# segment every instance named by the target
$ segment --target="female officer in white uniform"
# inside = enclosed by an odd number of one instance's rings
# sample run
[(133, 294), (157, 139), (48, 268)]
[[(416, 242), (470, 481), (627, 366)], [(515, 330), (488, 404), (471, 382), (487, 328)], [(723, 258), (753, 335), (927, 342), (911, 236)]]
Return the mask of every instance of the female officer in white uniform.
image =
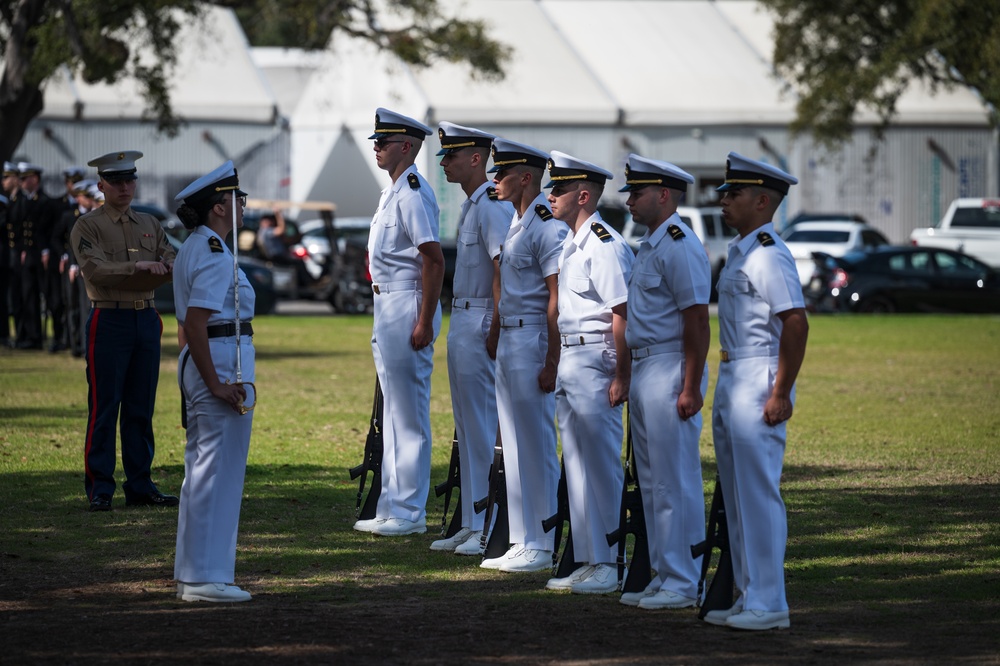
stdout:
[(177, 213), (186, 227), (195, 229), (178, 253), (174, 275), (175, 305), (183, 344), (177, 372), (186, 411), (187, 443), (185, 453), (185, 477), (181, 491), (175, 566), (178, 597), (186, 601), (238, 602), (250, 600), (250, 594), (233, 585), (238, 524), (252, 423), (252, 412), (242, 413), (242, 406), (256, 403), (251, 387), (237, 384), (237, 344), (243, 382), (253, 383), (255, 354), (251, 336), (255, 294), (242, 270), (238, 271), (240, 336), (236, 336), (237, 306), (234, 285), (234, 256), (223, 240), (235, 223), (241, 226), (246, 193), (239, 190), (237, 172), (231, 161), (190, 184), (175, 199), (184, 201)]

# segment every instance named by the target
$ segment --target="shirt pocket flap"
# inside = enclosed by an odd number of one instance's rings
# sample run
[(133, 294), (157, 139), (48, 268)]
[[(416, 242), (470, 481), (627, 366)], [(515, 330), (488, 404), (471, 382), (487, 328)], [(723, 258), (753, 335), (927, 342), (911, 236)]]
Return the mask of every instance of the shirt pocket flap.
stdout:
[(525, 254), (509, 253), (506, 257), (508, 263), (512, 268), (520, 270), (530, 268), (533, 261), (531, 255)]
[(653, 273), (639, 273), (636, 277), (638, 285), (642, 290), (649, 290), (657, 288), (660, 284), (662, 279), (661, 275)]

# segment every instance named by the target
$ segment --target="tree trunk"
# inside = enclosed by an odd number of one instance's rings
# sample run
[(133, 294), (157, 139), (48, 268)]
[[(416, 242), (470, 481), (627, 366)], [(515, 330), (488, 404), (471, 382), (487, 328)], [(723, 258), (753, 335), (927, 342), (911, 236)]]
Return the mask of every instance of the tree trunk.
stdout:
[[(3, 130), (0, 134), (0, 159), (9, 160), (21, 141), (32, 119), (39, 115), (43, 109), (44, 103), (42, 92), (38, 86), (25, 86), (21, 90), (11, 94), (6, 91), (0, 96), (4, 101), (0, 106), (0, 126)], [(0, 87), (5, 87), (6, 80)]]

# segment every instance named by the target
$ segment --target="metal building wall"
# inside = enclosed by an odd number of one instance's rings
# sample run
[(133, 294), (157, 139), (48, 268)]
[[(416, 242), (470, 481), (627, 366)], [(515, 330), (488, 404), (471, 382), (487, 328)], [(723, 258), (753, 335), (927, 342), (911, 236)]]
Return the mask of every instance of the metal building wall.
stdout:
[(242, 188), (256, 197), (285, 199), (288, 191), (290, 141), (288, 131), (279, 126), (238, 123), (191, 122), (174, 138), (158, 135), (151, 124), (134, 121), (107, 122), (103, 121), (72, 121), (40, 118), (32, 122), (13, 159), (37, 163), (45, 169), (44, 187), (51, 195), (64, 192), (60, 171), (74, 164), (88, 169), (88, 177), (96, 177), (96, 172), (85, 164), (95, 157), (119, 150), (140, 150), (145, 155), (137, 164), (139, 180), (135, 201), (155, 204), (172, 211), (176, 209), (174, 195), (190, 182), (229, 159), (233, 160), (240, 174)]
[(998, 193), (998, 134), (987, 128), (909, 127), (895, 125), (887, 131), (884, 143), (877, 144), (868, 128), (856, 128), (854, 139), (840, 151), (832, 155), (806, 140), (796, 142), (794, 163), (802, 183), (798, 189), (800, 210), (820, 212), (847, 212), (861, 214), (893, 242), (906, 243), (912, 229), (932, 225), (941, 218), (952, 200), (959, 197), (995, 197)]

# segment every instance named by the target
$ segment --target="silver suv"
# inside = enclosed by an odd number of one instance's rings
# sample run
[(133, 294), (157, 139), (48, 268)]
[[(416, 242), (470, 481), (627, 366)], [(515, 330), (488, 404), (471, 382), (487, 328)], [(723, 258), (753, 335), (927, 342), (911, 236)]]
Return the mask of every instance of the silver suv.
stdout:
[[(677, 212), (683, 222), (691, 228), (702, 242), (708, 256), (712, 272), (712, 283), (713, 293), (721, 270), (726, 260), (729, 241), (736, 236), (738, 232), (724, 224), (721, 207), (695, 207), (679, 206)], [(634, 249), (638, 249), (640, 239), (645, 234), (646, 228), (635, 223), (630, 214), (626, 213), (622, 234), (625, 239)]]

